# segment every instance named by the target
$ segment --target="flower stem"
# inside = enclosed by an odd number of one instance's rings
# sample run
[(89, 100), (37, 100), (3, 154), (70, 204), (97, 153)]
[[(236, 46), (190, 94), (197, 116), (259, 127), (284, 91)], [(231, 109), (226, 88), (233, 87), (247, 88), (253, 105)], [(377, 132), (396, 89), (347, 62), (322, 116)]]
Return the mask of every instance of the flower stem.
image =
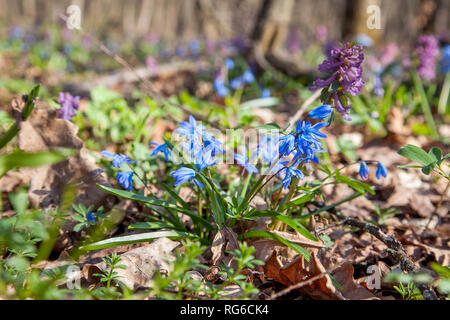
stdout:
[(416, 91), (419, 93), (420, 97), (422, 110), (424, 114), (427, 124), (431, 131), (431, 134), (433, 138), (437, 138), (439, 137), (430, 107), (427, 96), (424, 89), (423, 84), (418, 73), (416, 69), (412, 69), (411, 74), (412, 72), (412, 76)]

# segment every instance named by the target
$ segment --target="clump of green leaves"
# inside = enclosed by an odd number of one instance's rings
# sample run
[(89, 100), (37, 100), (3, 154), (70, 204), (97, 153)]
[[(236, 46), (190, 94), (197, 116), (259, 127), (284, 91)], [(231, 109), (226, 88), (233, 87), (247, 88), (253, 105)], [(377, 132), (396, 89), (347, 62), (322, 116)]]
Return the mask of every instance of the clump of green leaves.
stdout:
[(118, 275), (117, 271), (114, 270), (117, 269), (126, 269), (125, 265), (118, 264), (121, 262), (122, 258), (115, 253), (114, 253), (109, 256), (102, 258), (103, 262), (107, 265), (108, 270), (103, 271), (101, 274), (97, 273), (93, 275), (98, 276), (100, 277), (100, 281), (106, 283), (106, 289), (110, 289), (112, 281), (118, 284), (122, 284), (120, 280), (118, 280)]
[(416, 146), (412, 145), (408, 145), (401, 148), (397, 153), (406, 158), (419, 163), (421, 165), (404, 165), (399, 167), (406, 168), (420, 168), (424, 174), (429, 175), (432, 171), (440, 175), (450, 181), (450, 176), (442, 169), (442, 165), (450, 156), (450, 152), (444, 156), (441, 149), (434, 147), (431, 148), (428, 153), (424, 150)]
[(76, 213), (72, 215), (73, 219), (79, 223), (74, 226), (73, 230), (76, 232), (86, 229), (96, 224), (99, 219), (104, 219), (109, 214), (103, 212), (103, 207), (100, 207), (95, 213), (92, 211), (94, 207), (92, 205), (87, 208), (82, 204), (77, 205), (73, 203), (73, 209)]
[(400, 281), (399, 286), (394, 286), (394, 288), (397, 292), (401, 294), (403, 300), (419, 300), (423, 299), (423, 297), (419, 289), (415, 286), (414, 282), (412, 282), (408, 283), (406, 287), (405, 287)]

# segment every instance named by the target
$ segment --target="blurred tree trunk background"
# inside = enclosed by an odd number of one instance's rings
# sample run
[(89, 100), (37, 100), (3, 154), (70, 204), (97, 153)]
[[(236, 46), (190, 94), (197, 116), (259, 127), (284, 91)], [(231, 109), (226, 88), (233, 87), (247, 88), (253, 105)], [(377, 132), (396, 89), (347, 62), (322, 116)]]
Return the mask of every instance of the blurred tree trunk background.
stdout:
[[(340, 39), (361, 33), (370, 35), (376, 42), (393, 41), (401, 44), (414, 41), (421, 33), (429, 32), (448, 37), (450, 28), (450, 0), (255, 0), (85, 0), (0, 0), (0, 23), (7, 26), (22, 25), (39, 25), (57, 22), (60, 14), (65, 13), (66, 8), (71, 4), (79, 5), (82, 11), (82, 27), (90, 32), (103, 34), (116, 32), (120, 36), (132, 37), (146, 35), (150, 33), (157, 34), (168, 40), (175, 41), (196, 38), (218, 39), (240, 36), (259, 42), (264, 52), (275, 49), (284, 43), (289, 33), (295, 29), (301, 43), (314, 39), (316, 30), (319, 25), (325, 25), (328, 29), (329, 38)], [(367, 20), (370, 15), (366, 9), (372, 4), (380, 7), (381, 30), (370, 30), (367, 26)]]

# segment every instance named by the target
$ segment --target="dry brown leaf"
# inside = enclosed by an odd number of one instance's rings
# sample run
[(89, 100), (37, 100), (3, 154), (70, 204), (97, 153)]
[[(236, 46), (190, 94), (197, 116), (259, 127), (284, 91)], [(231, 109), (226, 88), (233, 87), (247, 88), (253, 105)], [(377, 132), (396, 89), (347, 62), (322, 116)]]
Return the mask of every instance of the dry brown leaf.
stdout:
[(333, 272), (333, 276), (336, 281), (341, 285), (342, 289), (340, 290), (342, 294), (346, 299), (355, 300), (368, 300), (379, 299), (374, 295), (367, 289), (356, 282), (353, 277), (354, 269), (352, 263), (348, 262), (345, 263)]
[(58, 118), (56, 111), (43, 107), (38, 104), (28, 120), (20, 123), (20, 132), (18, 138), (18, 145), (21, 150), (27, 152), (35, 152), (61, 148), (73, 149), (77, 151), (76, 155), (58, 164), (36, 168), (23, 168), (19, 172), (30, 179), (29, 197), (32, 206), (46, 208), (59, 205), (66, 185), (77, 184), (77, 194), (76, 203), (81, 203), (88, 207), (90, 205), (98, 206), (102, 204), (107, 196), (107, 193), (98, 188), (96, 184), (109, 185), (107, 178), (102, 169), (96, 166), (94, 159), (88, 156), (83, 148), (83, 142), (77, 137), (78, 127), (69, 121)]
[(230, 252), (235, 250), (239, 248), (238, 237), (234, 231), (229, 228), (225, 226), (222, 230), (219, 230), (215, 236), (211, 248), (212, 254), (212, 265), (218, 265), (223, 264), (227, 266), (235, 267), (235, 261), (233, 260), (233, 256), (225, 252), (226, 251)]
[[(123, 265), (127, 268), (125, 269), (118, 268), (114, 270), (118, 273), (118, 279), (128, 287), (132, 289), (142, 286), (151, 286), (151, 281), (156, 271), (163, 273), (168, 274), (172, 268), (171, 263), (175, 260), (174, 249), (180, 244), (167, 238), (160, 238), (149, 244), (142, 247), (131, 250), (121, 255), (122, 260), (119, 264)], [(98, 269), (105, 271), (107, 269), (106, 263), (102, 262), (93, 265), (89, 264), (85, 265), (83, 269), (83, 273), (86, 279), (92, 281), (96, 279), (91, 276), (95, 273), (98, 273)]]

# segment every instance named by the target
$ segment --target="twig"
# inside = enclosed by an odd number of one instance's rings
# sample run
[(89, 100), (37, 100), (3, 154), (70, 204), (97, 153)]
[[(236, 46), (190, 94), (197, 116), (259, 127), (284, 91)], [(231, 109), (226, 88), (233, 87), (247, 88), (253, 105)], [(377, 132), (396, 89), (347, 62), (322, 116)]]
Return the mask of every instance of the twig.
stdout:
[(318, 90), (313, 94), (306, 100), (304, 102), (300, 108), (295, 115), (291, 118), (290, 122), (290, 126), (294, 126), (297, 121), (300, 120), (300, 119), (308, 106), (312, 104), (314, 101), (320, 97), (322, 90)]
[[(400, 262), (400, 266), (403, 271), (410, 273), (417, 273), (421, 271), (419, 267), (409, 258), (400, 242), (393, 237), (386, 234), (378, 227), (372, 224), (364, 222), (342, 215), (339, 211), (333, 208), (326, 210), (344, 222), (344, 224), (358, 228), (371, 234), (384, 243), (389, 248), (388, 251), (393, 257), (395, 259)], [(417, 283), (417, 286), (421, 291), (425, 300), (438, 300), (436, 295), (428, 284), (421, 283)], [(325, 205), (314, 201), (313, 204), (320, 208)]]

